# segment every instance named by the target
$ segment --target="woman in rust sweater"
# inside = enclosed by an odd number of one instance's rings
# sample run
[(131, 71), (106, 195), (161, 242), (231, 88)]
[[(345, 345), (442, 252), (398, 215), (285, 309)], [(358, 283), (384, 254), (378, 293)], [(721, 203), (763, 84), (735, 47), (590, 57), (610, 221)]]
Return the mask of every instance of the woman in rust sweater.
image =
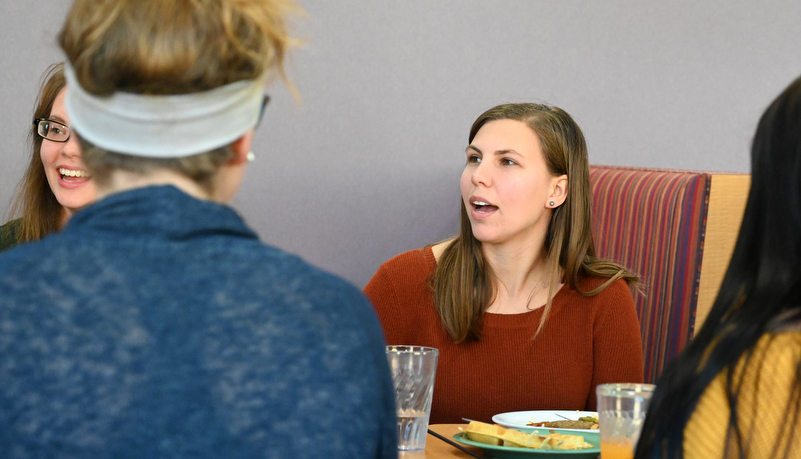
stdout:
[(596, 258), (591, 230), (590, 187), (586, 144), (581, 130), (569, 114), (559, 108), (536, 104), (509, 104), (495, 107), (482, 114), (472, 125), (461, 182), (462, 205), (460, 234), (455, 238), (396, 256), (382, 265), (365, 288), (378, 313), (389, 344), (409, 344), (436, 347), (440, 352), (430, 423), (457, 423), (464, 417), (488, 422), (494, 414), (511, 411), (549, 409), (574, 410), (595, 409), (595, 386), (610, 382), (642, 382), (643, 360), (639, 325), (630, 288), (638, 279), (620, 265)]

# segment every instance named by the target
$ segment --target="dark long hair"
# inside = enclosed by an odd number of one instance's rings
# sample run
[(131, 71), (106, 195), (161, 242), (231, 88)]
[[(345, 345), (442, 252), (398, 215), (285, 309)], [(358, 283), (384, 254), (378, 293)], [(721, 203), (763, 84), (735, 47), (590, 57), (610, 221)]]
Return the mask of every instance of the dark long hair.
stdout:
[[(568, 175), (568, 190), (565, 202), (553, 211), (545, 242), (548, 267), (552, 275), (549, 280), (549, 294), (537, 332), (541, 330), (547, 319), (555, 286), (562, 282), (568, 283), (571, 288), (578, 290), (579, 278), (589, 276), (608, 279), (589, 292), (580, 292), (588, 296), (597, 294), (617, 279), (623, 278), (630, 284), (638, 283), (635, 275), (616, 263), (596, 258), (591, 225), (591, 202), (587, 143), (579, 126), (568, 113), (557, 107), (531, 103), (498, 105), (481, 114), (472, 125), (468, 140), (469, 144), (484, 124), (496, 120), (513, 120), (525, 123), (540, 138), (543, 155), (549, 172), (552, 176)], [(431, 280), (436, 308), (444, 326), (455, 342), (474, 341), (480, 338), (483, 314), (495, 296), (492, 270), (484, 259), (481, 244), (474, 236), (464, 203), (462, 201), (460, 234), (443, 252)]]
[[(751, 358), (757, 343), (763, 336), (801, 323), (801, 77), (773, 101), (761, 118), (753, 141), (751, 166), (752, 180), (744, 216), (731, 261), (712, 309), (698, 335), (665, 370), (658, 381), (636, 453), (636, 458), (669, 457), (683, 457), (683, 432), (700, 398), (715, 377), (723, 371), (729, 376), (726, 390), (731, 410), (729, 419), (719, 419), (728, 423), (726, 448), (738, 448), (738, 451), (724, 451), (723, 457), (744, 456), (745, 434), (737, 425), (738, 406), (739, 381), (735, 376), (735, 368), (741, 360), (746, 368), (759, 368), (759, 358)], [(798, 365), (791, 396), (796, 402), (786, 406), (786, 424), (791, 429), (797, 428), (801, 406), (801, 364)], [(776, 444), (773, 457), (781, 457)]]

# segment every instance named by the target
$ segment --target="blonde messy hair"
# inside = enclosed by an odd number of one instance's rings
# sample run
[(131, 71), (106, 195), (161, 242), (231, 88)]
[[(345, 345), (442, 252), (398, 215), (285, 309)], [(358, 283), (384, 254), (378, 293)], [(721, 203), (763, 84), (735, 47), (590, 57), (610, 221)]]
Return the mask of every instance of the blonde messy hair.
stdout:
[[(275, 73), (288, 83), (283, 64), (287, 52), (296, 43), (289, 33), (286, 19), (289, 14), (302, 12), (298, 6), (289, 0), (74, 0), (58, 40), (74, 69), (78, 82), (89, 93), (100, 96), (107, 96), (117, 92), (154, 95), (188, 94), (210, 90), (238, 81), (258, 79)], [(92, 171), (98, 185), (107, 184), (110, 170), (121, 168), (140, 174), (154, 168), (170, 168), (210, 187), (208, 179), (230, 154), (227, 146), (189, 158), (171, 159), (157, 159), (129, 156), (122, 152), (106, 152), (83, 141), (85, 163)]]

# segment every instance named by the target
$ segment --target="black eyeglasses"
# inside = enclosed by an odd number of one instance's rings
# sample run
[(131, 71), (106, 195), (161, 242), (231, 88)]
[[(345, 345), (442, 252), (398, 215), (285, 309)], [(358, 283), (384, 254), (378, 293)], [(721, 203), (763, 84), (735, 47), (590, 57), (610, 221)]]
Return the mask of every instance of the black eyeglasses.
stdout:
[(44, 139), (56, 142), (66, 142), (70, 139), (71, 132), (70, 128), (62, 123), (44, 118), (38, 118), (33, 121), (33, 123), (37, 128), (37, 135)]

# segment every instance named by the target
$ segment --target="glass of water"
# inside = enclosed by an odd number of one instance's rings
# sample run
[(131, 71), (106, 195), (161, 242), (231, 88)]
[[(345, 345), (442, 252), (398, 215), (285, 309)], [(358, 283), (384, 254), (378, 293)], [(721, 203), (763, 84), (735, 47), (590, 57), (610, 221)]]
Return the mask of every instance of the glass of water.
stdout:
[(397, 414), (398, 446), (398, 451), (420, 451), (424, 450), (431, 407), (438, 355), (438, 350), (434, 348), (418, 346), (386, 346), (386, 353), (394, 384)]

